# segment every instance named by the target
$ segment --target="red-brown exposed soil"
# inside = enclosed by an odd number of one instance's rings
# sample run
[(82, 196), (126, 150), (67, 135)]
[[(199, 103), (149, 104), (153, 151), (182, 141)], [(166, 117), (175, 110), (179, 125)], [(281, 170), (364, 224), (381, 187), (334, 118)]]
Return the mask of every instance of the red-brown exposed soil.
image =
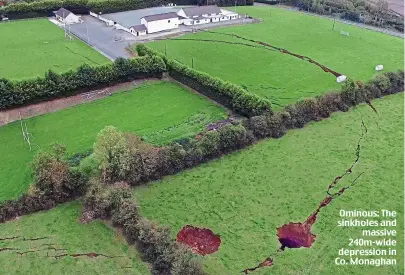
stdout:
[(0, 111), (0, 127), (11, 122), (16, 121), (20, 119), (20, 113), (22, 119), (60, 110), (83, 103), (89, 102), (112, 95), (112, 94), (133, 88), (137, 85), (146, 81), (156, 81), (159, 79), (152, 78), (147, 79), (143, 79), (130, 82), (121, 83), (110, 87), (85, 93), (63, 98), (53, 100), (30, 105), (4, 111)]
[(188, 246), (196, 253), (202, 255), (212, 254), (218, 250), (221, 243), (220, 236), (213, 233), (210, 229), (202, 228), (195, 227), (190, 225), (186, 225), (178, 232), (177, 237), (177, 242), (182, 243)]

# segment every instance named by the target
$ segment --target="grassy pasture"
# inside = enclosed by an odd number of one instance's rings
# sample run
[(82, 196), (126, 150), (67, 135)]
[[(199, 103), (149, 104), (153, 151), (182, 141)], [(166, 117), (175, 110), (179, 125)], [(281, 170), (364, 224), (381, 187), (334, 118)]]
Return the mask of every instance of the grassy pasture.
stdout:
[[(0, 241), (0, 247), (18, 248), (20, 252), (27, 251), (37, 251), (19, 256), (15, 251), (3, 251), (0, 255), (0, 263), (2, 274), (103, 274), (130, 274), (143, 275), (150, 274), (147, 265), (141, 262), (135, 249), (127, 245), (124, 239), (119, 236), (101, 221), (97, 221), (82, 225), (78, 221), (81, 211), (81, 207), (78, 201), (61, 205), (54, 209), (22, 217), (17, 221), (8, 222), (1, 225), (1, 237), (22, 236), (28, 238), (49, 237), (45, 239), (36, 241), (24, 241), (19, 239)], [(102, 256), (94, 258), (80, 257), (64, 257), (57, 259), (51, 256), (65, 254), (88, 253), (93, 252), (110, 256), (115, 256), (116, 258), (106, 258)], [(57, 249), (67, 249), (63, 251), (44, 250), (50, 242)]]
[[(211, 122), (227, 117), (224, 110), (201, 97), (186, 90), (179, 85), (171, 82), (162, 81), (160, 82), (148, 83), (127, 92), (118, 93), (106, 98), (80, 105), (57, 112), (31, 118), (26, 121), (29, 131), (33, 136), (31, 142), (38, 145), (43, 151), (49, 149), (52, 143), (66, 144), (68, 153), (77, 153), (91, 148), (95, 140), (97, 133), (107, 125), (113, 125), (123, 131), (134, 132), (144, 137), (147, 141), (157, 144), (166, 143), (174, 139), (194, 134), (202, 130), (204, 126)], [(38, 149), (34, 144), (35, 150), (29, 151), (28, 144), (23, 140), (19, 121), (0, 128), (0, 162), (4, 164), (0, 166), (0, 201), (15, 198), (26, 190), (31, 181), (30, 168), (29, 164)]]
[(79, 40), (69, 40), (65, 39), (63, 30), (46, 19), (36, 19), (34, 20), (24, 20), (4, 23), (0, 24), (0, 77), (15, 79), (23, 79), (41, 76), (50, 69), (59, 72), (64, 72), (76, 68), (85, 63), (92, 65), (107, 64), (109, 60)]
[[(376, 74), (375, 65), (383, 64), (386, 71), (392, 71), (403, 68), (404, 44), (402, 39), (340, 23), (336, 23), (335, 30), (332, 30), (333, 20), (325, 19), (273, 7), (238, 7), (236, 11), (242, 14), (246, 13), (254, 17), (263, 19), (262, 23), (239, 26), (219, 28), (212, 30), (230, 34), (234, 33), (244, 37), (261, 41), (286, 49), (294, 53), (307, 56), (335, 71), (357, 80), (368, 80)], [(274, 109), (307, 97), (312, 97), (340, 87), (333, 75), (324, 72), (318, 67), (308, 62), (275, 50), (209, 42), (174, 40), (176, 39), (152, 42), (147, 45), (163, 52), (167, 44), (167, 56), (178, 60), (191, 66), (192, 58), (194, 58), (194, 68), (246, 87), (249, 91), (270, 99), (274, 104)], [(179, 37), (178, 39), (208, 39), (235, 42), (252, 43), (225, 35), (200, 32)], [(349, 36), (340, 35), (341, 30), (349, 32)]]
[[(404, 224), (403, 193), (404, 171), (403, 122), (404, 94), (398, 94), (373, 102), (379, 113), (378, 117), (366, 104), (346, 113), (336, 113), (329, 119), (310, 124), (303, 129), (290, 131), (283, 138), (266, 140), (245, 150), (225, 156), (220, 159), (144, 187), (135, 189), (134, 194), (140, 202), (143, 215), (171, 227), (174, 235), (186, 224), (209, 228), (221, 236), (222, 242), (219, 251), (203, 259), (209, 274), (237, 274), (243, 269), (257, 265), (279, 247), (275, 229), (285, 223), (304, 221), (315, 209), (326, 194), (326, 189), (333, 179), (347, 169), (354, 160), (356, 145), (361, 132), (361, 115), (369, 131), (362, 144), (361, 157), (352, 174), (343, 180), (338, 187), (346, 185), (360, 173), (364, 172), (356, 186), (352, 188), (326, 208), (322, 209), (312, 231), (318, 236), (312, 248), (288, 249), (275, 259), (275, 266), (254, 271), (259, 275), (315, 275), (334, 274), (356, 275), (360, 274), (377, 275), (394, 275), (403, 274), (404, 245), (402, 241)], [(340, 209), (349, 210), (378, 210), (385, 209), (397, 211), (397, 247), (397, 265), (379, 267), (355, 265), (340, 266), (333, 264), (340, 248), (362, 248), (349, 246), (349, 238), (361, 237), (360, 227), (337, 227)]]

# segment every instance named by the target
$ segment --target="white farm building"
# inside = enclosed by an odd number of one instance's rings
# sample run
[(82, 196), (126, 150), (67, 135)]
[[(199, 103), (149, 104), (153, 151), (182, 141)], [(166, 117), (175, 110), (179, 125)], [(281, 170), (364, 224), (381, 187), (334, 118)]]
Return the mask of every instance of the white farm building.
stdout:
[[(122, 21), (125, 23), (117, 23), (117, 20), (112, 17), (102, 16), (98, 14), (90, 12), (90, 15), (99, 19), (107, 23), (108, 26), (114, 26), (116, 29), (123, 30), (130, 33), (135, 36), (142, 36), (148, 34), (177, 29), (180, 25), (191, 26), (237, 19), (241, 17), (237, 13), (230, 11), (221, 9), (215, 5), (203, 6), (185, 7), (178, 9), (168, 9), (170, 12), (155, 14), (148, 12), (150, 14), (140, 17), (140, 25), (137, 21), (137, 25), (130, 25), (136, 22), (136, 16), (133, 20), (129, 17)], [(74, 14), (64, 9), (59, 9), (55, 14), (59, 20), (75, 20)], [(66, 17), (67, 15), (71, 17)]]
[(81, 21), (80, 16), (78, 16), (74, 14), (68, 10), (64, 8), (60, 8), (59, 10), (54, 12), (56, 19), (65, 24), (69, 24), (80, 23)]
[(154, 33), (162, 31), (167, 30), (178, 28), (179, 22), (180, 24), (179, 19), (177, 13), (173, 12), (159, 14), (146, 16), (142, 18), (141, 17), (141, 22), (146, 28), (148, 33)]

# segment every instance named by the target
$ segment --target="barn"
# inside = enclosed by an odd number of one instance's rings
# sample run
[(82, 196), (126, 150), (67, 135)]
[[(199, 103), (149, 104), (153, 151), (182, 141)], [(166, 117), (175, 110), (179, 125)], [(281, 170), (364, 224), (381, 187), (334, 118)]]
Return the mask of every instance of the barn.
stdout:
[(56, 19), (65, 24), (69, 24), (80, 23), (81, 21), (80, 16), (78, 16), (74, 14), (68, 10), (64, 8), (60, 8), (59, 10), (54, 12)]
[(168, 12), (170, 13), (165, 13), (146, 16), (142, 18), (141, 19), (141, 23), (147, 28), (147, 32), (148, 34), (178, 28), (178, 27), (180, 23), (177, 13), (173, 12)]

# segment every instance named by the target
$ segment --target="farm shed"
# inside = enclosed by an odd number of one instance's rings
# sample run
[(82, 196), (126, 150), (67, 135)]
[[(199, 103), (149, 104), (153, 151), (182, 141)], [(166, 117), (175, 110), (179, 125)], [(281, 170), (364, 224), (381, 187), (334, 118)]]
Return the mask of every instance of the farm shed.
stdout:
[(149, 33), (153, 33), (162, 31), (167, 30), (178, 28), (179, 22), (180, 24), (179, 19), (177, 13), (173, 12), (159, 14), (146, 16), (142, 18), (141, 19), (141, 23), (147, 28), (147, 32)]
[(147, 30), (146, 26), (141, 24), (142, 25), (138, 25), (132, 26), (129, 28), (131, 33), (137, 36), (146, 35), (147, 31)]
[(239, 18), (239, 15), (237, 13), (225, 10), (221, 10), (220, 8), (215, 5), (211, 6), (205, 6), (191, 7), (183, 8), (177, 13), (182, 20), (183, 25), (193, 25), (204, 24), (214, 22), (224, 21)]
[(80, 16), (78, 16), (74, 14), (68, 10), (64, 8), (60, 8), (59, 10), (54, 12), (56, 19), (63, 23), (68, 24), (72, 24), (81, 22)]

